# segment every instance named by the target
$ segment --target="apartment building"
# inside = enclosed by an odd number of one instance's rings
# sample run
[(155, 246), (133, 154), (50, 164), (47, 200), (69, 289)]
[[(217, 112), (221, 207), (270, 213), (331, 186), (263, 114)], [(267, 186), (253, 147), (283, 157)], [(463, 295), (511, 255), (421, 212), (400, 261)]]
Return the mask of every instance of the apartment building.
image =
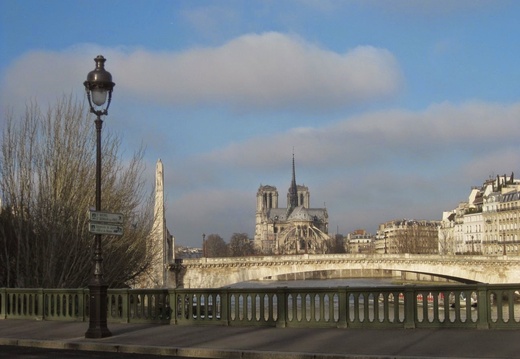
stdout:
[(499, 176), (486, 180), (481, 187), (472, 187), (467, 202), (461, 202), (453, 211), (444, 212), (439, 232), (439, 253), (451, 254), (518, 255), (520, 246), (520, 228), (519, 224), (520, 218), (520, 181), (514, 178), (514, 173), (509, 176)]
[(412, 254), (438, 254), (438, 235), (441, 222), (439, 221), (408, 219), (401, 219), (399, 220), (393, 220), (379, 225), (376, 236), (375, 247), (376, 253), (397, 254), (411, 253)]

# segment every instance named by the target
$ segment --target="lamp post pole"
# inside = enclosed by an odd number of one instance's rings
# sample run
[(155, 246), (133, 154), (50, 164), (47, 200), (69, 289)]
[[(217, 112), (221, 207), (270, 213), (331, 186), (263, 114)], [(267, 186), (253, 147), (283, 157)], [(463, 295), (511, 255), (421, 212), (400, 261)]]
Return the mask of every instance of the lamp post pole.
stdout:
[[(96, 115), (95, 125), (96, 133), (96, 178), (95, 211), (101, 211), (101, 170), (102, 166), (101, 159), (101, 134), (103, 121), (101, 119), (101, 115), (107, 115), (111, 100), (112, 92), (115, 83), (113, 83), (111, 74), (104, 69), (104, 63), (106, 59), (100, 55), (94, 59), (96, 63), (96, 68), (87, 75), (87, 79), (84, 83), (90, 107), (90, 112)], [(104, 280), (103, 275), (101, 234), (95, 234), (94, 253), (94, 268), (91, 280), (89, 284), (89, 327), (85, 335), (86, 338), (102, 338), (111, 336), (111, 333), (107, 327), (107, 290), (108, 286)], [(106, 101), (106, 108), (102, 108)]]
[(276, 251), (276, 254), (280, 254), (278, 252), (279, 250), (277, 234), (276, 227), (276, 223), (278, 219), (278, 216), (275, 216), (273, 219), (273, 238), (275, 242), (275, 246), (273, 246), (275, 251)]
[(205, 238), (206, 236), (204, 232), (202, 236), (203, 238), (203, 242), (202, 253), (204, 259), (206, 256), (206, 245)]

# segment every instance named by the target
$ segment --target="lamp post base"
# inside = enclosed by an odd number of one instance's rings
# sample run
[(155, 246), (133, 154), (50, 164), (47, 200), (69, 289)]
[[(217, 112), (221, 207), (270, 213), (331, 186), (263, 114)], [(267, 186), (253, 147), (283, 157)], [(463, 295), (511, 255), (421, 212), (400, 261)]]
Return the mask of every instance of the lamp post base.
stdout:
[(100, 284), (102, 285), (94, 284), (96, 285), (89, 285), (89, 308), (90, 312), (89, 327), (85, 334), (85, 338), (102, 338), (109, 337), (112, 335), (107, 326), (107, 285)]

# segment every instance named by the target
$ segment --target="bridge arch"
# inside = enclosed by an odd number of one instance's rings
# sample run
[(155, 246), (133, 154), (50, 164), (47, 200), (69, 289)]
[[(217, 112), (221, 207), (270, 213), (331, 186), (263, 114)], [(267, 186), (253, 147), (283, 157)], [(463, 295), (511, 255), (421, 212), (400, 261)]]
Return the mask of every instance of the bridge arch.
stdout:
[(369, 255), (353, 254), (316, 255), (304, 254), (305, 255), (249, 257), (225, 258), (206, 258), (185, 260), (170, 267), (169, 286), (174, 287), (197, 288), (217, 288), (241, 282), (283, 275), (301, 273), (321, 271), (343, 271), (350, 274), (360, 272), (378, 274), (387, 271), (422, 273), (456, 280), (464, 282), (501, 283), (513, 283), (520, 282), (520, 258), (504, 256), (449, 256), (427, 255)]
[(380, 270), (369, 269), (361, 270), (317, 270), (309, 272), (295, 272), (279, 274), (275, 276), (271, 276), (266, 278), (256, 278), (251, 280), (276, 280), (280, 281), (303, 280), (345, 279), (367, 278), (378, 279), (393, 279), (397, 281), (401, 280), (420, 281), (429, 281), (448, 282), (446, 281), (458, 282), (466, 284), (475, 284), (479, 282), (463, 278), (456, 278), (449, 276), (431, 273), (400, 271), (394, 271), (386, 269)]

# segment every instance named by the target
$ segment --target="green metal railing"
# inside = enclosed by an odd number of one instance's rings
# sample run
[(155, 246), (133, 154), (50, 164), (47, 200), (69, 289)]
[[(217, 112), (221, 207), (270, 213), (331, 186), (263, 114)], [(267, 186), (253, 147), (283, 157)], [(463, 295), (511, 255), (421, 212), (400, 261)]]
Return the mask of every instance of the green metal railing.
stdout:
[[(107, 318), (109, 322), (193, 325), (308, 327), (370, 328), (475, 328), (484, 329), (507, 328), (520, 328), (520, 284), (495, 285), (478, 284), (474, 285), (414, 286), (307, 288), (265, 288), (243, 289), (228, 288), (206, 289), (108, 289)], [(88, 320), (89, 312), (88, 289), (17, 289), (1, 288), (0, 293), (0, 319), (25, 319), (83, 321)]]

